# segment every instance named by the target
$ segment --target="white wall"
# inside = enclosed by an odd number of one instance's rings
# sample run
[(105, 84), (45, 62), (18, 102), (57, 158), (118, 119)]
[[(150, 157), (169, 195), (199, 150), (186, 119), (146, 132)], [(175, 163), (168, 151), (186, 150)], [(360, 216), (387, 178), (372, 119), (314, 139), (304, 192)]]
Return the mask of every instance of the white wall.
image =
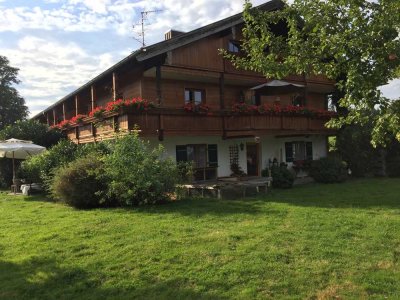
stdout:
[[(197, 144), (217, 144), (218, 150), (218, 177), (230, 176), (231, 172), (230, 167), (229, 146), (243, 143), (244, 147), (243, 151), (239, 149), (239, 163), (244, 172), (247, 172), (246, 145), (247, 142), (254, 142), (255, 138), (250, 138), (228, 139), (224, 140), (220, 137), (212, 136), (186, 137), (171, 137), (165, 136), (162, 144), (166, 150), (166, 154), (174, 160), (176, 160), (176, 145)], [(276, 158), (280, 162), (285, 162), (285, 142), (299, 141), (312, 142), (313, 144), (313, 159), (318, 159), (327, 155), (326, 136), (312, 136), (306, 137), (302, 136), (298, 137), (277, 138), (274, 136), (260, 136), (260, 166), (263, 170), (268, 164), (268, 160)], [(155, 146), (160, 142), (155, 138), (149, 139), (151, 145)]]

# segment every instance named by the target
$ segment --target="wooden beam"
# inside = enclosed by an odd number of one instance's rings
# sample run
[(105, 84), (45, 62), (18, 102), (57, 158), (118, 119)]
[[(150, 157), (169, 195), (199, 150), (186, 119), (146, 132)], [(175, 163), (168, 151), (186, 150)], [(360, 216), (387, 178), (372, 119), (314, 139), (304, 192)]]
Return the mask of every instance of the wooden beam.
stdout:
[(118, 83), (118, 76), (115, 71), (114, 73), (113, 71), (112, 76), (112, 83), (113, 95), (113, 99), (114, 101), (117, 100)]
[(75, 115), (76, 117), (79, 113), (79, 106), (78, 95), (76, 95), (75, 98)]
[(304, 106), (306, 106), (308, 101), (307, 96), (308, 98), (308, 89), (307, 78), (305, 74), (304, 75), (304, 86), (305, 84), (304, 93), (304, 103), (301, 104)]
[(50, 123), (49, 114), (47, 111), (46, 115), (47, 125), (50, 126)]
[(163, 101), (162, 100), (162, 96), (161, 79), (161, 67), (162, 66), (158, 65), (156, 67), (156, 83), (157, 99), (159, 104), (161, 105)]
[(53, 108), (53, 125), (56, 125), (56, 115), (55, 108)]
[(95, 102), (96, 94), (95, 87), (93, 84), (91, 87), (91, 109), (92, 111), (95, 107)]
[(224, 109), (225, 107), (224, 91), (225, 87), (225, 80), (224, 73), (220, 73), (219, 83), (220, 95), (220, 109)]
[(64, 122), (66, 119), (66, 113), (65, 102), (62, 103), (63, 117)]

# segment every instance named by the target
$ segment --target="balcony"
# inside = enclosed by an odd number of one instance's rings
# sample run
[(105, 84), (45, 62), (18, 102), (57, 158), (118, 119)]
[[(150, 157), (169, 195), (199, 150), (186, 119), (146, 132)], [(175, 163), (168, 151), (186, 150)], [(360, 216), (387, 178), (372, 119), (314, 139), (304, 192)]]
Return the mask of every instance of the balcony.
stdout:
[(84, 118), (80, 124), (72, 124), (65, 128), (67, 134), (70, 139), (78, 143), (85, 143), (103, 140), (113, 138), (116, 131), (126, 132), (132, 130), (137, 126), (140, 130), (140, 135), (146, 137), (157, 137), (161, 140), (166, 136), (219, 136), (227, 138), (262, 135), (294, 135), (303, 134), (307, 135), (314, 134), (331, 134), (335, 131), (325, 128), (326, 118), (316, 118), (303, 116), (270, 115), (248, 114), (236, 114), (229, 111), (222, 110), (206, 114), (199, 114), (186, 112), (182, 109), (160, 108), (157, 108), (147, 111), (136, 112), (132, 111), (121, 111), (117, 113), (105, 112), (103, 118), (99, 119), (91, 117)]

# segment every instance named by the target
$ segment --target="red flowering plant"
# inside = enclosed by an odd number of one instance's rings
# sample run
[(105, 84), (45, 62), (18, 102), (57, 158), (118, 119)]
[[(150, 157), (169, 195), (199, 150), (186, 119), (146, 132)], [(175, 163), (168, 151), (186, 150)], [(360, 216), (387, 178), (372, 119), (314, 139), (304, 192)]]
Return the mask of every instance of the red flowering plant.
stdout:
[(79, 114), (75, 116), (70, 119), (70, 123), (73, 124), (81, 124), (83, 123), (83, 119), (87, 117), (88, 116), (81, 114)]
[(184, 109), (187, 112), (195, 113), (200, 114), (209, 114), (210, 108), (210, 106), (204, 103), (196, 104), (192, 102), (189, 102), (185, 104)]
[(89, 113), (90, 118), (91, 117), (93, 117), (99, 119), (103, 118), (104, 116), (105, 111), (107, 111), (102, 107), (100, 106), (95, 108)]
[(110, 112), (118, 112), (124, 105), (124, 101), (121, 99), (119, 99), (115, 101), (108, 102), (105, 107), (105, 111)]
[(245, 113), (249, 113), (255, 111), (255, 107), (256, 108), (258, 107), (254, 105), (250, 105), (246, 103), (242, 102), (238, 103), (236, 103), (232, 105), (231, 110), (233, 113), (238, 114)]
[(282, 107), (278, 104), (272, 104), (274, 105), (266, 104), (262, 104), (264, 105), (257, 106), (257, 111), (259, 114), (272, 115), (277, 115), (281, 114), (282, 110)]
[(62, 121), (56, 125), (54, 126), (60, 129), (66, 129), (70, 127), (70, 121), (68, 120), (64, 120)]
[(146, 111), (155, 107), (154, 103), (148, 101), (139, 97), (137, 98), (135, 98), (128, 100), (123, 101), (123, 106), (127, 108), (130, 108), (136, 111)]
[(285, 115), (289, 115), (291, 116), (296, 115), (300, 115), (301, 113), (302, 107), (293, 105), (287, 105), (283, 107), (282, 108), (282, 113)]

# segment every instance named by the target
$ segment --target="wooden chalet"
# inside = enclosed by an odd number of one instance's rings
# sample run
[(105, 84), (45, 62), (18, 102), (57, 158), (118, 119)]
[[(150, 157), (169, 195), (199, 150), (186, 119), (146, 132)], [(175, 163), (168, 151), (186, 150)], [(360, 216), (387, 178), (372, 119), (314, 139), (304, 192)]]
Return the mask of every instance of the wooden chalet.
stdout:
[[(140, 129), (140, 135), (155, 144), (162, 143), (168, 154), (178, 161), (194, 160), (199, 180), (231, 175), (231, 166), (238, 166), (249, 175), (260, 175), (262, 169), (272, 161), (291, 163), (296, 160), (317, 159), (327, 154), (327, 136), (333, 133), (325, 127), (327, 112), (327, 95), (333, 91), (334, 83), (320, 76), (291, 76), (282, 81), (267, 80), (262, 74), (237, 69), (218, 53), (221, 48), (240, 55), (240, 43), (243, 24), (241, 13), (187, 33), (172, 30), (165, 34), (165, 41), (139, 49), (118, 63), (43, 111), (33, 118), (52, 126), (63, 125), (69, 138), (77, 143), (87, 143), (112, 138), (116, 131), (132, 130), (137, 125)], [(282, 1), (273, 0), (258, 7), (267, 10), (276, 10), (282, 7)], [(111, 108), (106, 111), (97, 109), (102, 114), (102, 118), (92, 116), (98, 107)], [(122, 99), (126, 106), (118, 102), (114, 105), (110, 102)], [(155, 103), (153, 108), (148, 102)]]

